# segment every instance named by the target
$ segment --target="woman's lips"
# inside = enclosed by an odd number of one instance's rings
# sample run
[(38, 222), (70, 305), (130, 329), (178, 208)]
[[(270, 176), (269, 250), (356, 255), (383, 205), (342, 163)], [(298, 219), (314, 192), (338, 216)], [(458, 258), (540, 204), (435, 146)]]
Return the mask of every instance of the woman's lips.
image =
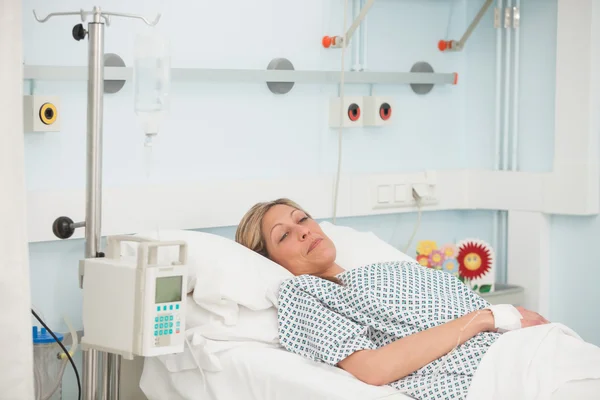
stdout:
[(311, 244), (309, 247), (308, 252), (309, 253), (321, 243), (322, 239), (315, 239)]

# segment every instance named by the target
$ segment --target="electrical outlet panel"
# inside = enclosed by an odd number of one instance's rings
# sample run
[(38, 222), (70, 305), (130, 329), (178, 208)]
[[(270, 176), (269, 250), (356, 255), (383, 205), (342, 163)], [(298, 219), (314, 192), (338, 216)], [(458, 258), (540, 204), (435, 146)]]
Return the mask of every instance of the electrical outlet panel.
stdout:
[(394, 103), (393, 98), (389, 97), (371, 96), (363, 96), (364, 122), (364, 126), (385, 126), (391, 124), (393, 120), (394, 111)]
[(379, 209), (384, 208), (393, 208), (410, 206), (411, 202), (415, 203), (411, 194), (411, 186), (404, 183), (393, 184), (395, 183), (384, 184), (376, 184), (372, 185), (372, 196), (373, 208)]
[(60, 131), (60, 120), (61, 114), (59, 98), (55, 96), (27, 95), (23, 97), (24, 132), (55, 132)]
[(439, 199), (437, 196), (435, 183), (420, 182), (414, 183), (396, 181), (385, 182), (380, 181), (371, 183), (371, 203), (373, 209), (399, 208), (406, 207), (417, 207), (417, 202), (414, 196), (413, 191), (420, 197), (420, 203), (422, 206), (439, 204)]
[[(363, 115), (363, 97), (359, 96), (344, 96), (343, 100), (339, 97), (330, 99), (329, 112), (329, 126), (332, 128), (339, 128), (341, 124), (343, 128), (358, 127), (362, 127), (364, 118)], [(341, 116), (342, 121), (339, 120)]]
[[(435, 185), (426, 183), (417, 183), (412, 185), (412, 190), (420, 197), (420, 201), (421, 205), (433, 205), (438, 204), (439, 200), (436, 195), (436, 189)], [(416, 205), (416, 199), (415, 202)]]

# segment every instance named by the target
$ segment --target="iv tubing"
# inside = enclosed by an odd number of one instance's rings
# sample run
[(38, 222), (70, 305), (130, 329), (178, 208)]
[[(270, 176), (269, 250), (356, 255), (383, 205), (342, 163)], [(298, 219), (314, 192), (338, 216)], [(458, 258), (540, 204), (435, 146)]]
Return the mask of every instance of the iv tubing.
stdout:
[[(64, 321), (68, 328), (71, 335), (72, 341), (72, 345), (68, 352), (73, 357), (77, 350), (78, 346), (78, 338), (77, 334), (69, 320), (66, 316), (63, 316)], [(68, 358), (66, 354), (67, 353), (62, 352), (58, 354), (58, 358), (59, 358), (63, 360), (67, 360)]]

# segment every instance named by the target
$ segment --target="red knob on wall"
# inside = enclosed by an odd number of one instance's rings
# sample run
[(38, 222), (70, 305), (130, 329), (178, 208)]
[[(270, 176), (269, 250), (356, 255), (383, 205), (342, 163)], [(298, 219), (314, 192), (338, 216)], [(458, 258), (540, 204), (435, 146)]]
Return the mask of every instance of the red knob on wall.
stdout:
[(440, 51), (444, 51), (450, 49), (451, 47), (451, 41), (440, 40), (438, 43), (438, 48)]
[(392, 108), (390, 104), (388, 103), (383, 103), (380, 107), (379, 112), (380, 118), (385, 121), (386, 121), (390, 119), (392, 114)]
[(354, 122), (359, 120), (360, 118), (361, 112), (360, 108), (356, 103), (352, 103), (348, 108), (348, 116), (350, 120)]

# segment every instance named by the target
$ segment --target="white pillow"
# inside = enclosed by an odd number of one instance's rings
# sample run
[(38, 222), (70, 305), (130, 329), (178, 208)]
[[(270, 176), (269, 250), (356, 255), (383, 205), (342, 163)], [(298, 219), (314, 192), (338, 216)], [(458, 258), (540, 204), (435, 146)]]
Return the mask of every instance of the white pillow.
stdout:
[[(188, 261), (189, 275), (188, 292), (193, 291), (193, 298), (196, 303), (207, 310), (223, 318), (224, 325), (233, 325), (237, 323), (240, 304), (251, 310), (264, 310), (276, 306), (280, 283), (293, 275), (282, 267), (253, 251), (227, 238), (208, 233), (179, 230), (164, 230), (159, 232), (144, 232), (134, 235), (161, 240), (184, 240), (188, 246)], [(178, 251), (177, 247), (166, 247), (160, 249), (158, 254), (159, 262), (168, 262), (177, 259)], [(122, 256), (135, 256), (138, 243), (130, 242), (123, 244)]]
[[(239, 305), (239, 315), (236, 325), (228, 326), (222, 322), (220, 318), (205, 311), (195, 304), (189, 304), (187, 315), (187, 328), (194, 328), (197, 333), (210, 340), (219, 342), (222, 346), (233, 345), (248, 341), (266, 344), (279, 344), (278, 330), (277, 311), (275, 307), (262, 310), (250, 310), (243, 305)], [(361, 232), (349, 227), (334, 225), (328, 222), (322, 222), (320, 226), (324, 232), (335, 244), (337, 251), (336, 263), (348, 270), (361, 266), (378, 262), (393, 261), (416, 261), (379, 238), (371, 232)], [(277, 297), (278, 291), (268, 294)]]
[(361, 232), (349, 227), (334, 225), (327, 221), (320, 223), (321, 230), (333, 241), (336, 248), (336, 263), (346, 270), (350, 270), (362, 266), (379, 262), (396, 261), (415, 261), (414, 258), (408, 256), (381, 239), (371, 232)]
[(277, 314), (277, 310), (274, 306), (264, 310), (251, 310), (243, 306), (239, 306), (239, 313), (236, 325), (226, 325), (221, 317), (204, 309), (193, 300), (192, 294), (187, 295), (186, 314), (186, 330), (192, 329), (207, 339), (218, 341), (230, 341), (243, 342), (248, 341), (259, 342), (267, 344), (279, 344)]

